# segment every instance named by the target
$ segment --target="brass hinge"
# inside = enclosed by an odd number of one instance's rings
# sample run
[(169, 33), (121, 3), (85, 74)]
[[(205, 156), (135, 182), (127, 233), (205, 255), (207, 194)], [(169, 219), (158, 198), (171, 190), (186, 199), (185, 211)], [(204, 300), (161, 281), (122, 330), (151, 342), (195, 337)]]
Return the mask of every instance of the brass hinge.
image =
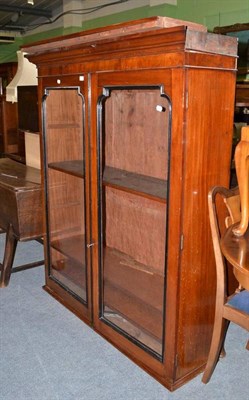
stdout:
[(180, 250), (182, 251), (184, 247), (184, 236), (185, 235), (181, 234), (180, 241)]
[(175, 357), (175, 368), (179, 367), (178, 366), (178, 354), (176, 354)]
[(189, 98), (188, 91), (186, 93), (185, 102), (185, 106), (187, 110), (188, 108)]

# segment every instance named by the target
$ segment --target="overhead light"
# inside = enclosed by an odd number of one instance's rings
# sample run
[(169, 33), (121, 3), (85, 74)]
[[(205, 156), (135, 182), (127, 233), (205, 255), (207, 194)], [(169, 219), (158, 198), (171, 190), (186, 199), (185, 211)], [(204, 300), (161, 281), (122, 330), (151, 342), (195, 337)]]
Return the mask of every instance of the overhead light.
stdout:
[(27, 0), (27, 4), (34, 5), (34, 0)]
[(15, 22), (14, 23), (18, 21), (20, 15), (18, 14), (20, 13), (14, 13), (11, 17), (11, 22)]
[(15, 41), (15, 37), (13, 36), (8, 36), (1, 32), (0, 33), (0, 43), (14, 43)]

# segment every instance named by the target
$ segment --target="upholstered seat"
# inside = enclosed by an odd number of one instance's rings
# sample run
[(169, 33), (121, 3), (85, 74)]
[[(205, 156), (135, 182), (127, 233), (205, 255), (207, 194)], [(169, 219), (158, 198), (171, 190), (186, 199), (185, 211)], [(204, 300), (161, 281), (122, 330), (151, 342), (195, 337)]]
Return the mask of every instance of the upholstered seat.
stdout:
[(231, 297), (227, 303), (227, 305), (249, 314), (249, 291), (245, 290), (242, 290), (242, 291), (238, 293)]

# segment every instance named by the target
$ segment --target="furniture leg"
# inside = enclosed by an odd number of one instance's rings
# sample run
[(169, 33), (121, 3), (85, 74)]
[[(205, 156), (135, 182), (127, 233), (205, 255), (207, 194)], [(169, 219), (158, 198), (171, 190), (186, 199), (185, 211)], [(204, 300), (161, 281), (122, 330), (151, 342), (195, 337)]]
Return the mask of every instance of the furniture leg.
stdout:
[(221, 349), (220, 356), (220, 358), (222, 358), (226, 357), (226, 353), (224, 343), (223, 344), (223, 345)]
[(221, 352), (221, 349), (224, 349), (224, 346), (223, 346), (227, 328), (229, 323), (228, 321), (222, 318), (221, 320), (215, 321), (214, 326), (213, 336), (212, 338), (210, 351), (205, 370), (202, 378), (202, 382), (204, 383), (208, 383), (211, 377)]
[(8, 284), (10, 279), (11, 271), (14, 259), (17, 243), (17, 239), (14, 234), (13, 230), (12, 225), (9, 225), (6, 235), (5, 248), (3, 264), (0, 264), (1, 270), (0, 284), (0, 288), (6, 287)]

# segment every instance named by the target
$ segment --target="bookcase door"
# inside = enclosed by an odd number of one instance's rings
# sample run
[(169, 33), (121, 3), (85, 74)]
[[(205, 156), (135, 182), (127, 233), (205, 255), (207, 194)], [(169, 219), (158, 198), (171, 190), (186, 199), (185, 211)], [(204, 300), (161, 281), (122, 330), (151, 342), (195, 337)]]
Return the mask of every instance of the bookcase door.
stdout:
[(86, 195), (85, 172), (84, 110), (84, 97), (79, 86), (46, 87), (43, 102), (43, 123), (45, 158), (45, 186), (47, 209), (46, 223), (47, 227), (47, 253), (49, 277), (73, 296), (87, 305), (88, 299), (87, 287), (86, 234)]
[(99, 188), (100, 260), (100, 319), (119, 333), (158, 358), (162, 360), (164, 337), (164, 311), (166, 283), (168, 186), (171, 115), (171, 103), (161, 85), (151, 85), (107, 86), (103, 88), (103, 93), (99, 100)]

